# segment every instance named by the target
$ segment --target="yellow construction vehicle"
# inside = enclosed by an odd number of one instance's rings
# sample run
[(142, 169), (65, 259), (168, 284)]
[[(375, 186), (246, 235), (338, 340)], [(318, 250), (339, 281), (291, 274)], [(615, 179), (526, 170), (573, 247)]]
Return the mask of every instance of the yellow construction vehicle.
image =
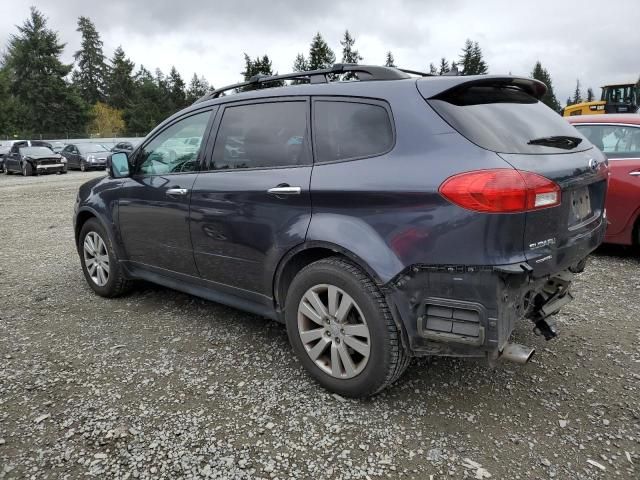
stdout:
[(602, 91), (601, 100), (597, 101), (585, 102), (566, 106), (563, 110), (561, 115), (565, 116), (584, 115), (610, 113), (637, 113), (640, 102), (640, 82), (637, 83), (611, 84), (602, 87)]

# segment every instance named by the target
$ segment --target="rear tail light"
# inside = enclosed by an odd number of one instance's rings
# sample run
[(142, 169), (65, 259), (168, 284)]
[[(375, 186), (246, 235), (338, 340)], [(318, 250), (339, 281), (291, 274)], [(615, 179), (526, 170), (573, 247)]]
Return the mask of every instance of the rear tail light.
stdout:
[(535, 173), (510, 169), (494, 169), (467, 172), (450, 177), (442, 183), (439, 189), (440, 194), (448, 200), (461, 207), (475, 211), (489, 213), (510, 213), (523, 212), (556, 206), (560, 204), (561, 198), (560, 187), (554, 182)]

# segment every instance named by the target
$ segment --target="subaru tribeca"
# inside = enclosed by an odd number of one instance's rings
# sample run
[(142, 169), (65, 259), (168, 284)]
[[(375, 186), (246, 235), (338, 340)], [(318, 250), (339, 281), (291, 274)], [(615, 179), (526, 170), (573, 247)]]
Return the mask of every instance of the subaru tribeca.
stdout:
[[(528, 361), (534, 350), (508, 341), (517, 321), (525, 321), (548, 340), (557, 334), (549, 317), (572, 299), (568, 286), (590, 252), (603, 241), (608, 167), (605, 157), (557, 114), (540, 102), (547, 88), (536, 80), (507, 76), (415, 76), (416, 72), (373, 66), (337, 65), (328, 69), (269, 77), (257, 76), (244, 83), (219, 89), (163, 122), (131, 153), (113, 153), (108, 162), (108, 176), (89, 181), (80, 188), (75, 208), (75, 235), (81, 263), (88, 284), (99, 296), (114, 297), (126, 292), (133, 280), (142, 279), (284, 322), (293, 348), (306, 370), (326, 389), (351, 397), (372, 395), (398, 379), (413, 356), (438, 355)], [(334, 81), (348, 72), (358, 80)], [(297, 85), (266, 88), (293, 79)], [(196, 147), (190, 149), (184, 140), (197, 138)]]

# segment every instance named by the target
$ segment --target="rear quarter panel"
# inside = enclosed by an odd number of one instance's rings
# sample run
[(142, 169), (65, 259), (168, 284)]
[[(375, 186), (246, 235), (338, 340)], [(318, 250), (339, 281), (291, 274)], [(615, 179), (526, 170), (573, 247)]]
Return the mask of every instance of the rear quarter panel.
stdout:
[(496, 154), (477, 147), (456, 132), (435, 113), (414, 87), (405, 89), (388, 85), (384, 92), (393, 114), (396, 132), (395, 146), (389, 153), (371, 158), (314, 165), (311, 183), (313, 214), (307, 237), (307, 241), (324, 241), (338, 245), (363, 259), (384, 284), (408, 266), (416, 264), (439, 265), (498, 265), (524, 261), (523, 248), (524, 215), (480, 215), (449, 203), (438, 192), (439, 185), (450, 176), (464, 171), (486, 168), (511, 168), (508, 164)]

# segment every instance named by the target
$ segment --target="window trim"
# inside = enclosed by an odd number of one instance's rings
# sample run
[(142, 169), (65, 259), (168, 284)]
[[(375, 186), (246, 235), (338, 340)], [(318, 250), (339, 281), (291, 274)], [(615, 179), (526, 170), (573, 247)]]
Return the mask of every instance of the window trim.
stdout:
[[(322, 165), (348, 162), (378, 157), (389, 154), (396, 146), (397, 141), (395, 119), (390, 104), (385, 100), (375, 98), (351, 96), (340, 96), (330, 95), (324, 96), (315, 94), (312, 98), (311, 112), (312, 130), (312, 138), (314, 158), (314, 164)], [(351, 103), (356, 103), (376, 106), (384, 108), (386, 111), (390, 122), (392, 133), (392, 141), (389, 148), (385, 151), (371, 155), (353, 157), (336, 160), (332, 160), (322, 161), (318, 160), (317, 156), (318, 149), (316, 141), (316, 132), (314, 116), (316, 102), (328, 102)]]
[[(603, 126), (618, 127), (636, 128), (640, 130), (640, 124), (613, 122), (570, 122), (573, 127), (580, 131), (577, 127), (582, 126)], [(621, 152), (607, 152), (601, 152), (606, 156), (609, 161), (628, 160), (640, 158), (640, 152), (631, 154), (622, 154), (625, 156), (620, 156), (612, 157), (611, 153), (618, 154)], [(587, 136), (583, 134), (585, 137)]]
[[(192, 174), (196, 174), (203, 171), (203, 160), (206, 158), (205, 153), (208, 147), (208, 143), (212, 126), (215, 122), (219, 108), (215, 105), (189, 111), (169, 122), (161, 126), (157, 131), (152, 131), (153, 135), (149, 136), (135, 148), (131, 154), (129, 163), (132, 168), (132, 172), (129, 178), (141, 178), (176, 175)], [(139, 170), (139, 160), (140, 152), (150, 143), (169, 128), (170, 128), (179, 122), (196, 115), (207, 112), (211, 113), (203, 134), (203, 141), (207, 142), (204, 147), (199, 150), (196, 163), (197, 169), (190, 172), (170, 172), (162, 174), (142, 174)]]
[(247, 168), (229, 169), (211, 169), (211, 163), (215, 147), (224, 115), (227, 108), (267, 103), (290, 103), (292, 102), (305, 103), (306, 109), (306, 130), (308, 133), (308, 138), (311, 140), (312, 136), (311, 117), (311, 100), (309, 95), (299, 95), (297, 96), (277, 96), (239, 100), (234, 99), (219, 105), (218, 115), (210, 133), (210, 137), (207, 146), (206, 159), (200, 171), (208, 173), (223, 173), (270, 170), (293, 168), (307, 168), (313, 166), (313, 152), (312, 141), (307, 141), (305, 143), (308, 159), (308, 163), (296, 165), (264, 166)]

